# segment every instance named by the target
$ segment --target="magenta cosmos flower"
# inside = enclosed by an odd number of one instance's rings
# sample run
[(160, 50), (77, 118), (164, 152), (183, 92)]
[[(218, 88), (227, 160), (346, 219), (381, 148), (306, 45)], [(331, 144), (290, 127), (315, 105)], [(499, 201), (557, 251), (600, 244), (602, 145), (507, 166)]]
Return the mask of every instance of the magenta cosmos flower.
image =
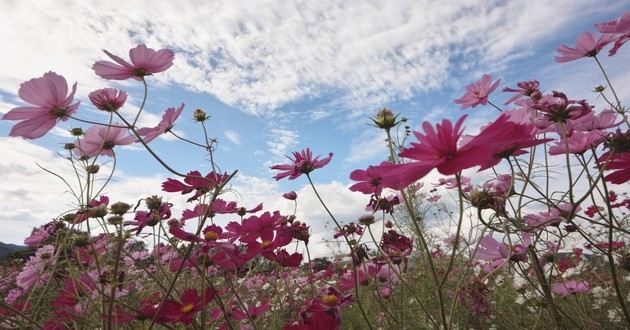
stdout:
[(117, 80), (125, 80), (131, 78), (140, 80), (145, 76), (165, 71), (171, 66), (174, 58), (174, 54), (172, 50), (168, 49), (161, 49), (156, 51), (142, 44), (129, 50), (130, 63), (117, 56), (112, 54), (106, 50), (103, 51), (116, 63), (105, 61), (97, 61), (92, 67), (96, 74), (104, 79)]
[[(122, 127), (96, 126), (92, 126), (85, 132), (84, 136), (77, 141), (76, 145), (75, 154), (81, 156), (93, 157), (97, 155), (106, 155), (112, 157), (114, 156), (113, 148), (118, 145), (128, 145), (134, 142), (135, 138), (127, 133), (127, 129)], [(120, 124), (114, 124), (118, 126)]]
[(595, 57), (601, 50), (604, 47), (614, 39), (614, 35), (604, 34), (596, 41), (594, 33), (588, 32), (583, 32), (576, 40), (575, 48), (573, 48), (563, 45), (557, 48), (559, 55), (555, 57), (555, 61), (559, 63), (564, 63), (576, 60), (585, 57)]
[(112, 88), (103, 88), (91, 92), (88, 96), (90, 100), (95, 107), (100, 110), (112, 112), (116, 111), (123, 106), (127, 98), (127, 93), (123, 91)]
[(630, 39), (630, 11), (623, 13), (623, 15), (615, 20), (598, 24), (595, 25), (599, 32), (603, 33), (610, 34), (616, 39), (613, 47), (609, 51), (609, 56), (615, 55), (619, 48), (626, 42)]
[(349, 188), (352, 191), (357, 191), (366, 194), (373, 194), (379, 197), (384, 187), (391, 186), (392, 184), (383, 181), (383, 177), (386, 171), (384, 167), (392, 164), (389, 162), (383, 162), (378, 166), (370, 166), (365, 170), (355, 170), (349, 175), (351, 180), (360, 181)]
[(630, 181), (630, 152), (627, 152), (619, 154), (613, 156), (612, 160), (608, 163), (607, 170), (618, 170), (607, 175), (604, 180), (616, 184), (622, 184), (626, 182)]
[(500, 79), (492, 83), (492, 78), (489, 74), (484, 74), (480, 80), (474, 83), (470, 84), (466, 88), (466, 93), (460, 98), (454, 101), (461, 106), (461, 109), (465, 109), (469, 107), (475, 107), (478, 105), (486, 105), (488, 102), (488, 97), (498, 86), (500, 82)]
[(139, 128), (138, 133), (142, 136), (145, 143), (149, 143), (150, 142), (160, 135), (169, 131), (173, 126), (175, 122), (178, 118), (182, 112), (184, 107), (184, 103), (182, 103), (178, 109), (172, 107), (167, 109), (163, 115), (161, 120), (158, 125), (152, 128)]
[(329, 153), (329, 156), (320, 160), (318, 156), (314, 158), (309, 148), (298, 152), (293, 152), (293, 158), (287, 155), (287, 158), (294, 164), (281, 164), (272, 166), (271, 169), (283, 171), (272, 178), (279, 180), (288, 177), (291, 181), (304, 174), (308, 174), (314, 170), (323, 167), (329, 163), (334, 153)]
[(13, 126), (9, 134), (11, 136), (20, 136), (29, 139), (33, 139), (41, 137), (54, 127), (58, 120), (66, 121), (69, 115), (73, 114), (79, 106), (79, 102), (72, 103), (74, 95), (76, 91), (76, 83), (73, 85), (72, 90), (68, 96), (68, 86), (64, 77), (57, 74), (55, 72), (49, 71), (41, 77), (32, 79), (21, 84), (18, 94), (21, 99), (32, 106), (19, 107), (15, 108), (3, 115), (2, 120), (20, 120), (22, 121)]

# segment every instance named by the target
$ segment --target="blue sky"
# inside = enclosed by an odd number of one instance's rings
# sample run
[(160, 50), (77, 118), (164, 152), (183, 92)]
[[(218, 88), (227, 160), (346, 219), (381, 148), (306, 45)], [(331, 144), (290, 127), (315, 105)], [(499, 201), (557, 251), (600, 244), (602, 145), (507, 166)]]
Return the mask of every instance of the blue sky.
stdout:
[[(10, 1), (3, 3), (0, 21), (5, 47), (0, 56), (0, 114), (22, 103), (15, 96), (20, 83), (52, 69), (71, 82), (78, 81), (78, 95), (82, 102), (79, 118), (104, 118), (88, 103), (86, 95), (94, 89), (112, 86), (129, 91), (131, 108), (140, 104), (141, 85), (134, 81), (115, 83), (97, 78), (90, 68), (94, 61), (106, 58), (101, 48), (126, 57), (128, 49), (142, 42), (153, 48), (170, 47), (176, 51), (175, 65), (166, 73), (149, 78), (149, 100), (142, 123), (155, 123), (167, 107), (187, 104), (175, 128), (189, 139), (201, 141), (201, 130), (190, 118), (194, 108), (204, 108), (211, 116), (208, 133), (220, 141), (216, 156), (220, 166), (227, 171), (238, 169), (242, 175), (235, 185), (245, 203), (264, 200), (270, 208), (289, 208), (277, 195), (288, 190), (304, 191), (305, 180), (274, 182), (268, 166), (283, 161), (283, 155), (309, 146), (317, 154), (335, 153), (332, 163), (314, 175), (343, 217), (351, 219), (360, 213), (366, 198), (346, 191), (350, 171), (380, 162), (386, 156), (379, 131), (368, 126), (370, 116), (384, 105), (409, 118), (412, 129), (425, 119), (434, 122), (444, 118), (458, 118), (463, 112), (451, 101), (462, 94), (465, 86), (487, 72), (502, 80), (501, 89), (522, 80), (539, 79), (545, 90), (564, 89), (573, 98), (592, 98), (591, 88), (603, 82), (590, 59), (562, 65), (553, 62), (556, 47), (563, 43), (571, 45), (581, 31), (594, 31), (593, 24), (615, 18), (630, 7), (625, 1), (461, 1), (450, 3), (427, 1), (322, 1), (301, 3), (281, 1), (140, 2), (97, 4), (75, 1)], [(31, 226), (41, 224), (62, 210), (58, 197), (61, 192), (48, 177), (36, 171), (33, 162), (63, 167), (62, 160), (53, 154), (70, 138), (60, 129), (36, 141), (0, 138), (0, 147), (6, 156), (0, 162), (2, 167), (0, 195), (11, 211), (1, 220), (7, 229), (0, 233), (0, 241), (20, 243)], [(159, 183), (167, 174), (144, 153), (132, 148), (118, 151), (121, 174), (110, 190), (130, 199), (149, 191), (159, 192)], [(209, 170), (202, 153), (169, 139), (160, 139), (152, 144), (179, 171)], [(616, 57), (604, 59), (617, 85), (629, 84), (627, 51), (623, 49)], [(323, 213), (306, 197), (300, 213), (325, 237)], [(471, 132), (496, 115), (490, 107), (469, 110), (468, 128)], [(12, 123), (1, 121), (0, 135), (6, 136)], [(508, 97), (496, 91), (492, 99), (499, 104)], [(348, 200), (358, 203), (353, 209), (346, 206)], [(60, 128), (76, 126), (63, 123)], [(54, 151), (47, 153), (40, 146)]]

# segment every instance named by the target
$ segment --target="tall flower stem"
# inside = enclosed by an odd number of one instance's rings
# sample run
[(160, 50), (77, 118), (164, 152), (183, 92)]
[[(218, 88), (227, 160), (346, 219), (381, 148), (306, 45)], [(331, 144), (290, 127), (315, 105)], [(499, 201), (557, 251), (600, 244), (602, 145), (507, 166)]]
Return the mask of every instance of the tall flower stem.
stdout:
[[(351, 263), (353, 270), (355, 281), (354, 281), (356, 300), (357, 305), (359, 308), (364, 319), (367, 324), (369, 329), (373, 329), (365, 310), (361, 303), (359, 295), (358, 280), (358, 275), (356, 265), (354, 259), (354, 250), (353, 246), (345, 235), (342, 235), (350, 249), (351, 259)], [(307, 178), (315, 194), (319, 201), (335, 224), (339, 230), (343, 230), (340, 224), (328, 208), (318, 192), (309, 174), (306, 173)]]
[[(426, 255), (429, 266), (434, 282), (440, 308), (440, 314), (442, 325), (445, 330), (449, 329), (449, 325), (448, 325), (442, 289), (438, 276), (428, 244), (418, 223), (418, 219), (412, 206), (412, 204), (404, 190), (400, 190), (406, 208), (408, 212), (414, 227), (422, 248)], [(392, 161), (394, 163), (396, 159), (390, 129), (386, 129), (388, 147)]]

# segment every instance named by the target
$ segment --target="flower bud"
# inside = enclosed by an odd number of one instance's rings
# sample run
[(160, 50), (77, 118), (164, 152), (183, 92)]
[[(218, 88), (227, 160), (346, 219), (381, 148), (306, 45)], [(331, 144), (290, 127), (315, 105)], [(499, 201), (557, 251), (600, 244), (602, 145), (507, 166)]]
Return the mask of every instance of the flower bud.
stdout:
[(595, 87), (594, 90), (595, 93), (602, 93), (605, 89), (605, 87), (601, 85), (599, 85)]
[(100, 168), (100, 166), (95, 164), (90, 165), (86, 166), (86, 172), (89, 174), (95, 174), (99, 172)]
[(93, 218), (101, 218), (107, 215), (108, 213), (107, 208), (105, 205), (101, 205), (99, 206), (90, 208), (88, 211), (88, 215)]
[(377, 127), (383, 129), (389, 129), (395, 126), (397, 123), (396, 121), (397, 115), (394, 115), (392, 111), (386, 108), (381, 109), (378, 113), (377, 111), (376, 117), (372, 119), (372, 120)]
[(368, 226), (374, 223), (375, 219), (373, 215), (362, 215), (358, 220), (359, 223), (363, 225)]
[(206, 121), (209, 117), (205, 111), (203, 109), (199, 108), (193, 112), (193, 119), (200, 122)]
[(124, 215), (131, 207), (132, 206), (128, 204), (123, 202), (116, 202), (110, 206), (110, 209), (113, 214), (120, 215)]
[(83, 131), (82, 128), (73, 128), (69, 130), (72, 136), (78, 137), (83, 135)]
[(110, 216), (107, 220), (108, 224), (113, 225), (119, 225), (122, 223), (123, 219), (123, 217), (119, 215), (113, 215), (115, 216)]
[(78, 247), (84, 247), (88, 245), (90, 240), (88, 233), (84, 232), (80, 232), (82, 233), (77, 234), (74, 239), (74, 244)]
[(291, 191), (286, 193), (285, 193), (281, 196), (284, 198), (290, 200), (296, 200), (297, 198), (297, 193), (295, 191)]
[(148, 209), (152, 210), (156, 210), (160, 208), (162, 204), (162, 198), (155, 195), (152, 196), (145, 199), (145, 203)]
[(494, 198), (493, 194), (485, 190), (473, 190), (469, 195), (469, 200), (472, 206), (476, 207), (480, 209), (487, 209), (491, 208), (494, 204)]
[(76, 148), (74, 147), (76, 147), (74, 143), (67, 143), (65, 144), (64, 145), (64, 149), (67, 150), (72, 150)]

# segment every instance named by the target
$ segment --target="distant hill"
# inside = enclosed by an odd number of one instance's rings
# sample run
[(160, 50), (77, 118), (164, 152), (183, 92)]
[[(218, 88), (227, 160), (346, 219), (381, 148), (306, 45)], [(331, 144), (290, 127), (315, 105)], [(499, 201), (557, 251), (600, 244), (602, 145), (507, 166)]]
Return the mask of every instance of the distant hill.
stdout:
[(26, 248), (25, 246), (10, 244), (0, 242), (0, 259), (1, 259), (5, 256), (14, 252), (22, 250)]

